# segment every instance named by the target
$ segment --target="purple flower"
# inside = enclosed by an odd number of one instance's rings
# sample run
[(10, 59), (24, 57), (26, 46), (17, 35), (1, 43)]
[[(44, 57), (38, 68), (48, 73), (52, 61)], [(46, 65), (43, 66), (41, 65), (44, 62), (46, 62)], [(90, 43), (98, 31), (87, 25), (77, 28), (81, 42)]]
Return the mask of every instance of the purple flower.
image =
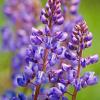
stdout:
[(97, 62), (98, 62), (99, 58), (97, 54), (96, 55), (85, 58), (82, 58), (81, 63), (82, 67), (86, 67), (88, 65), (93, 64)]
[(86, 72), (81, 78), (81, 86), (84, 87), (88, 86), (89, 85), (93, 85), (97, 83), (98, 82), (98, 78), (94, 75), (96, 73), (92, 72)]
[(23, 74), (19, 76), (17, 76), (17, 82), (19, 86), (23, 86), (27, 85), (27, 84), (29, 80), (28, 78), (29, 78), (27, 74)]
[[(23, 86), (25, 87), (27, 86), (33, 90), (34, 100), (40, 99), (41, 95), (43, 95), (45, 99), (54, 100), (61, 100), (59, 99), (65, 100), (69, 100), (63, 95), (66, 93), (71, 94), (72, 98), (76, 97), (77, 92), (81, 90), (81, 88), (87, 87), (89, 85), (93, 85), (97, 83), (97, 78), (94, 74), (94, 72), (87, 72), (82, 76), (81, 77), (81, 72), (83, 68), (90, 64), (95, 64), (98, 60), (98, 55), (91, 56), (84, 59), (82, 54), (84, 49), (89, 47), (91, 46), (93, 37), (91, 32), (89, 32), (88, 27), (85, 21), (81, 18), (77, 20), (71, 21), (69, 24), (70, 30), (68, 33), (61, 31), (62, 29), (60, 28), (60, 31), (56, 31), (55, 26), (60, 25), (63, 23), (64, 17), (63, 19), (63, 15), (61, 12), (61, 5), (60, 0), (48, 0), (48, 1), (44, 9), (42, 9), (40, 17), (41, 22), (44, 24), (44, 28), (40, 29), (32, 28), (32, 33), (30, 37), (30, 44), (27, 50), (26, 51), (26, 55), (25, 60), (26, 58), (26, 64), (25, 69), (22, 75), (18, 77), (17, 76), (17, 81), (19, 85), (19, 86)], [(72, 0), (71, 2), (67, 1), (70, 5), (69, 9), (70, 13), (71, 14), (76, 16), (78, 4), (79, 4), (79, 0)], [(75, 87), (74, 88), (74, 90), (73, 94), (69, 93), (67, 88), (71, 86)], [(45, 92), (40, 92), (41, 88), (45, 87), (46, 89), (46, 85), (48, 85), (48, 90), (46, 90), (45, 88)], [(32, 85), (34, 88), (36, 89), (32, 89)]]
[(58, 98), (62, 95), (62, 91), (60, 90), (56, 87), (53, 87), (50, 89), (48, 94), (50, 99), (53, 98)]
[(60, 83), (57, 84), (58, 89), (60, 89), (64, 94), (67, 90), (66, 89), (66, 86), (64, 84)]

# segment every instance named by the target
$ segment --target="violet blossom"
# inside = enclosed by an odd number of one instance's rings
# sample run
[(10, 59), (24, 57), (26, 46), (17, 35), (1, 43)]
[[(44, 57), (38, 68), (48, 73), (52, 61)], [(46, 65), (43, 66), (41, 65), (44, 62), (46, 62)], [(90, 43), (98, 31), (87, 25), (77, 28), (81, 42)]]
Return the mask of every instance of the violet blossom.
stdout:
[[(97, 54), (93, 55), (94, 56), (83, 57), (83, 51), (88, 48), (91, 47), (93, 38), (92, 34), (89, 30), (87, 24), (83, 18), (78, 14), (78, 8), (80, 0), (67, 0), (69, 1), (61, 0), (48, 0), (45, 7), (41, 10), (40, 19), (44, 26), (44, 28), (40, 29), (39, 28), (35, 28), (36, 26), (32, 27), (32, 32), (30, 36), (30, 40), (28, 44), (29, 45), (27, 49), (26, 50), (24, 49), (24, 55), (22, 51), (17, 53), (19, 54), (23, 54), (23, 58), (22, 58), (18, 55), (17, 54), (18, 59), (23, 59), (24, 57), (25, 62), (24, 67), (24, 71), (15, 76), (16, 81), (18, 86), (32, 90), (31, 95), (29, 100), (41, 100), (42, 97), (42, 100), (68, 100), (68, 97), (65, 95), (68, 94), (72, 96), (72, 100), (76, 100), (77, 93), (83, 88), (85, 88), (88, 86), (95, 85), (98, 81), (98, 79), (96, 75), (95, 77), (95, 72), (85, 72), (82, 76), (81, 74), (82, 70), (88, 66), (88, 65), (93, 64), (97, 62), (99, 58)], [(28, 96), (27, 96), (20, 92), (17, 96), (15, 92), (14, 95), (11, 95), (11, 98), (15, 99), (28, 100)], [(17, 69), (19, 64), (21, 66), (20, 61), (19, 60), (13, 59), (13, 62), (16, 62), (15, 66)], [(69, 86), (73, 87), (73, 93), (69, 93)], [(67, 21), (68, 26), (66, 28), (65, 25)], [(56, 30), (55, 26), (59, 28), (60, 29)], [(62, 9), (61, 7), (66, 7)], [(64, 6), (67, 4), (67, 7)], [(7, 97), (6, 95), (3, 97)], [(11, 94), (13, 94), (12, 91)], [(72, 19), (69, 18), (71, 17)]]
[[(68, 100), (68, 98), (64, 96), (65, 92), (72, 96), (72, 100), (76, 100), (76, 96), (79, 90), (88, 86), (96, 84), (98, 81), (97, 77), (96, 77), (94, 72), (86, 72), (82, 77), (80, 74), (83, 68), (90, 64), (95, 64), (98, 60), (98, 55), (91, 56), (83, 59), (82, 54), (83, 50), (90, 47), (92, 43), (92, 34), (93, 33), (89, 32), (88, 27), (86, 23), (83, 19), (76, 23), (70, 35), (70, 41), (67, 40), (69, 39), (68, 34), (68, 33), (61, 31), (54, 32), (53, 30), (53, 26), (58, 25), (56, 26), (63, 24), (64, 20), (64, 18), (61, 9), (61, 5), (60, 0), (48, 0), (48, 1), (44, 9), (42, 9), (41, 13), (40, 18), (43, 24), (45, 24), (45, 28), (41, 30), (34, 28), (32, 28), (32, 34), (30, 37), (31, 44), (30, 44), (28, 49), (26, 51), (26, 63), (25, 70), (22, 74), (22, 75), (17, 76), (17, 81), (19, 86), (32, 88), (33, 87), (34, 87), (33, 92), (33, 99), (36, 100), (40, 100), (41, 97), (44, 97), (43, 100)], [(74, 92), (69, 94), (68, 90), (70, 85), (74, 87)], [(48, 83), (48, 88), (46, 89), (45, 85), (47, 85)], [(44, 90), (40, 92), (41, 88), (44, 88)], [(67, 44), (66, 41), (68, 41), (69, 42)]]

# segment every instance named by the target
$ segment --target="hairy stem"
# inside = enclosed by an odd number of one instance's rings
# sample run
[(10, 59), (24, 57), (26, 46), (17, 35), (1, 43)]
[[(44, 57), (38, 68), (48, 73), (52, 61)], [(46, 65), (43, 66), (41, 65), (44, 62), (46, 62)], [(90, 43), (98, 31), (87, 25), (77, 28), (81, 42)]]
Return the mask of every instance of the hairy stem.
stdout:
[[(46, 47), (43, 60), (43, 69), (41, 69), (45, 72), (46, 71), (47, 59), (49, 51)], [(34, 100), (37, 100), (41, 86), (41, 83), (40, 85), (36, 87), (35, 95)], [(52, 18), (50, 16), (49, 20), (49, 24), (48, 25), (51, 31), (52, 29)], [(50, 36), (50, 33), (47, 35)], [(52, 14), (53, 16), (53, 11)]]
[[(82, 48), (79, 53), (79, 57), (78, 66), (77, 74), (77, 78), (79, 78), (80, 74), (81, 64), (80, 65), (82, 54)], [(72, 96), (72, 100), (76, 100), (77, 92), (76, 88), (74, 86), (74, 91)]]
[[(45, 49), (45, 53), (43, 61), (43, 70), (45, 73), (46, 69), (47, 59), (48, 53), (48, 49)], [(41, 85), (37, 85), (39, 86), (36, 86), (35, 97), (34, 95), (34, 100), (37, 100), (38, 96), (40, 91)]]

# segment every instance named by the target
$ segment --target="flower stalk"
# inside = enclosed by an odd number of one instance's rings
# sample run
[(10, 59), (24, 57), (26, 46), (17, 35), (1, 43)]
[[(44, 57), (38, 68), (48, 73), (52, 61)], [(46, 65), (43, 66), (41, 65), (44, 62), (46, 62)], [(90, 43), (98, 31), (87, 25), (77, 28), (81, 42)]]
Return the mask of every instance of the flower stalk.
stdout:
[[(81, 64), (82, 52), (82, 48), (79, 53), (79, 57), (78, 66), (77, 74), (77, 78), (81, 77), (80, 76)], [(74, 86), (74, 91), (72, 95), (72, 100), (76, 100), (77, 92), (76, 88)]]

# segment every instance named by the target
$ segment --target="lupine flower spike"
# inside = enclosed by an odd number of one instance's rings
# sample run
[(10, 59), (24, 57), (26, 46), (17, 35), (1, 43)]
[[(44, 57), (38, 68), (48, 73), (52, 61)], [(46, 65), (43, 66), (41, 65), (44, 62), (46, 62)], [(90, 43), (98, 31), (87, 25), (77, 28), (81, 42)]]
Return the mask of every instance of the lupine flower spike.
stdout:
[[(37, 28), (32, 28), (32, 35), (30, 36), (31, 44), (30, 43), (28, 50), (27, 48), (26, 61), (27, 65), (26, 65), (24, 74), (23, 75), (18, 77), (17, 81), (20, 86), (30, 86), (30, 84), (32, 84), (34, 88), (33, 94), (34, 96), (34, 100), (40, 100), (41, 96), (44, 100), (67, 100), (69, 99), (63, 95), (67, 93), (71, 95), (72, 96), (72, 100), (76, 100), (76, 96), (78, 91), (82, 88), (86, 87), (89, 85), (93, 85), (97, 83), (97, 78), (94, 74), (94, 72), (86, 72), (83, 76), (79, 76), (83, 68), (90, 64), (96, 63), (98, 60), (98, 55), (96, 55), (85, 58), (82, 57), (82, 53), (84, 49), (90, 47), (92, 43), (92, 34), (93, 33), (89, 32), (88, 27), (85, 21), (83, 20), (79, 21), (74, 27), (70, 37), (70, 41), (66, 44), (67, 39), (69, 38), (67, 33), (65, 32), (56, 32), (52, 31), (54, 25), (60, 25), (63, 23), (64, 19), (61, 12), (61, 4), (59, 0), (48, 0), (48, 1), (45, 8), (43, 9), (42, 9), (40, 18), (43, 24), (45, 24), (45, 29), (41, 30), (35, 29)], [(68, 92), (68, 88), (71, 84), (74, 88), (74, 92), (72, 94)], [(48, 90), (44, 85), (49, 84), (48, 85)], [(43, 86), (45, 89), (42, 91), (40, 91)]]
[[(28, 47), (25, 51), (25, 62), (24, 71), (16, 76), (16, 81), (18, 86), (24, 87), (32, 90), (30, 98), (33, 100), (68, 100), (68, 97), (65, 95), (68, 94), (72, 97), (72, 100), (76, 100), (77, 94), (81, 89), (95, 84), (98, 82), (98, 78), (95, 76), (95, 72), (86, 72), (82, 75), (81, 76), (82, 69), (86, 68), (88, 65), (93, 64), (97, 62), (99, 58), (97, 54), (93, 55), (94, 56), (83, 57), (83, 51), (87, 48), (91, 47), (93, 37), (91, 31), (90, 33), (86, 23), (82, 17), (77, 21), (73, 21), (75, 22), (69, 20), (70, 22), (69, 26), (65, 28), (69, 29), (71, 23), (74, 25), (71, 25), (70, 31), (68, 30), (62, 31), (62, 28), (59, 28), (59, 31), (56, 30), (55, 26), (59, 26), (61, 25), (63, 26), (64, 21), (67, 22), (64, 13), (62, 13), (62, 5), (67, 2), (67, 4), (69, 11), (70, 15), (75, 16), (79, 16), (77, 12), (78, 5), (80, 0), (67, 0), (69, 1), (61, 0), (48, 0), (45, 7), (41, 10), (40, 19), (43, 24), (44, 24), (44, 28), (40, 29), (38, 29), (34, 27), (32, 29), (32, 33), (30, 36), (29, 46)], [(17, 96), (15, 92), (10, 92), (11, 96), (13, 99), (30, 100), (28, 96), (27, 96), (20, 92)], [(73, 87), (73, 93), (69, 92), (69, 86)], [(4, 97), (8, 97), (5, 94)], [(65, 15), (68, 17), (70, 16)]]

